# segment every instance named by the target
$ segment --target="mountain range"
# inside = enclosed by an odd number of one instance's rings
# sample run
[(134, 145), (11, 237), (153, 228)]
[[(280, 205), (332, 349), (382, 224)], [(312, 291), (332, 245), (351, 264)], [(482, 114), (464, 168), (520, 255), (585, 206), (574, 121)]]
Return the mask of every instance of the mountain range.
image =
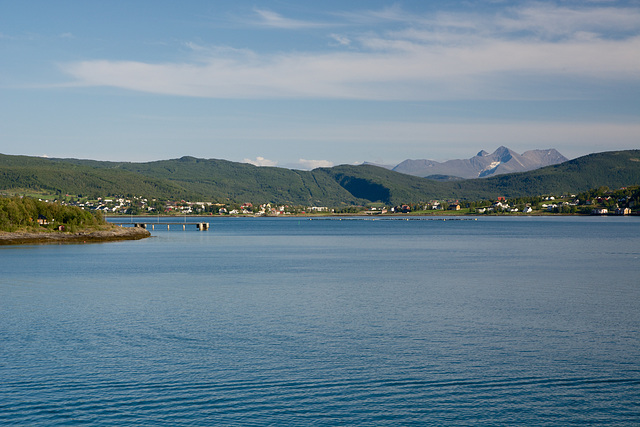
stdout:
[(272, 167), (262, 167), (216, 159), (201, 159), (187, 156), (177, 159), (138, 163), (0, 155), (0, 192), (7, 194), (21, 194), (42, 191), (50, 193), (92, 196), (135, 195), (166, 200), (177, 200), (229, 202), (276, 203), (313, 206), (331, 206), (360, 205), (375, 202), (388, 204), (415, 203), (436, 199), (445, 200), (487, 200), (503, 196), (508, 198), (543, 195), (554, 195), (585, 191), (604, 186), (612, 189), (640, 184), (640, 150), (626, 150), (591, 154), (558, 164), (530, 171), (500, 175), (479, 179), (440, 181), (418, 177), (370, 165), (346, 165), (303, 171)]
[(518, 172), (524, 172), (565, 162), (569, 160), (555, 149), (537, 150), (532, 150), (519, 154), (509, 148), (502, 146), (490, 154), (483, 150), (470, 159), (458, 159), (441, 162), (423, 159), (417, 160), (406, 160), (391, 169), (395, 171), (406, 174), (440, 180), (467, 179), (480, 178)]

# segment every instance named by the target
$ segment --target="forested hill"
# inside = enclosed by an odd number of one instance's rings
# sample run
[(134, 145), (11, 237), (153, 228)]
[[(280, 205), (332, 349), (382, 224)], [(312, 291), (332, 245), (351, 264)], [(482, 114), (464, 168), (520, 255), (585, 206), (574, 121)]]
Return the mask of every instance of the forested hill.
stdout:
[(212, 159), (198, 159), (193, 157), (142, 163), (112, 162), (72, 159), (54, 159), (20, 156), (0, 155), (0, 191), (23, 190), (42, 190), (67, 194), (79, 194), (95, 197), (109, 195), (140, 195), (150, 198), (162, 199), (252, 202), (256, 203), (275, 202), (305, 205), (310, 204), (336, 205), (345, 204), (361, 204), (367, 201), (355, 197), (325, 174), (270, 167), (258, 167), (248, 164)]
[(53, 159), (23, 156), (10, 156), (0, 154), (0, 189), (9, 192), (13, 190), (42, 190), (48, 192), (67, 194), (80, 194), (94, 196), (103, 196), (109, 194), (143, 194), (158, 198), (189, 198), (198, 195), (181, 186), (168, 180), (157, 179), (128, 171), (115, 166), (111, 167), (106, 163), (100, 161), (100, 167), (84, 163), (84, 161)]
[(70, 159), (55, 159), (21, 156), (0, 155), (0, 189), (5, 192), (35, 190), (92, 196), (119, 195), (142, 195), (148, 198), (248, 202), (258, 203), (273, 202), (300, 205), (321, 205), (330, 206), (361, 204), (377, 201), (392, 204), (417, 202), (438, 199), (478, 200), (495, 198), (499, 196), (515, 197), (578, 192), (604, 186), (615, 188), (640, 184), (640, 149), (592, 154), (560, 164), (528, 172), (497, 176), (491, 178), (442, 182), (403, 174), (371, 165), (351, 166), (347, 165), (303, 171), (272, 167), (262, 167), (216, 159), (200, 159), (192, 157), (143, 163), (116, 162)]

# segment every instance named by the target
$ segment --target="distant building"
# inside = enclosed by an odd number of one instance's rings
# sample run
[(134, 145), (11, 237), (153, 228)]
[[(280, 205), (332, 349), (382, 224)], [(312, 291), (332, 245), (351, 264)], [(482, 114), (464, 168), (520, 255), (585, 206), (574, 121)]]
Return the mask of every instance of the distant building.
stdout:
[(615, 214), (618, 215), (630, 215), (631, 213), (631, 209), (627, 207), (625, 208), (618, 208), (615, 210)]

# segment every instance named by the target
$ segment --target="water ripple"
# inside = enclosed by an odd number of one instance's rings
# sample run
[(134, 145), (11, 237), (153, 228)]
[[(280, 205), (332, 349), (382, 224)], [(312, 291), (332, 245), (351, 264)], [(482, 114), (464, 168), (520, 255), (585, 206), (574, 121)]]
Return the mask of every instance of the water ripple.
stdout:
[(478, 420), (483, 418), (481, 407), (485, 407), (485, 417), (490, 415), (490, 401), (497, 399), (514, 399), (515, 408), (519, 403), (535, 404), (537, 399), (550, 394), (559, 397), (601, 389), (608, 395), (635, 389), (640, 385), (640, 378), (582, 377), (552, 378), (524, 377), (487, 380), (458, 378), (442, 380), (426, 380), (413, 378), (385, 379), (290, 381), (167, 382), (103, 381), (88, 382), (74, 381), (60, 383), (29, 381), (5, 383), (0, 390), (4, 403), (0, 404), (0, 424), (65, 424), (72, 421), (78, 424), (91, 424), (99, 420), (101, 424), (144, 424), (149, 422), (163, 424), (187, 425), (203, 417), (238, 423), (259, 419), (274, 423), (306, 419), (316, 419), (324, 413), (328, 424), (356, 423), (365, 420), (377, 420), (382, 424), (403, 420), (416, 420), (432, 413), (433, 408), (449, 410), (471, 408)]

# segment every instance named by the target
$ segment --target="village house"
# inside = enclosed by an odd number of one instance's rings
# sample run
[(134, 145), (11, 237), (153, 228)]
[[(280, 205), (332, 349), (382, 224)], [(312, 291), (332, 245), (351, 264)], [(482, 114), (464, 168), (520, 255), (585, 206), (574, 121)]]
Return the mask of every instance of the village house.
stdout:
[(390, 208), (391, 213), (407, 213), (411, 212), (411, 207), (408, 205), (405, 204), (401, 206), (395, 206)]
[(365, 210), (365, 214), (370, 215), (375, 215), (384, 214), (388, 212), (386, 207), (371, 207), (370, 210), (366, 211)]
[(618, 215), (630, 215), (631, 213), (631, 209), (627, 207), (623, 208), (618, 208), (615, 210), (615, 214)]

